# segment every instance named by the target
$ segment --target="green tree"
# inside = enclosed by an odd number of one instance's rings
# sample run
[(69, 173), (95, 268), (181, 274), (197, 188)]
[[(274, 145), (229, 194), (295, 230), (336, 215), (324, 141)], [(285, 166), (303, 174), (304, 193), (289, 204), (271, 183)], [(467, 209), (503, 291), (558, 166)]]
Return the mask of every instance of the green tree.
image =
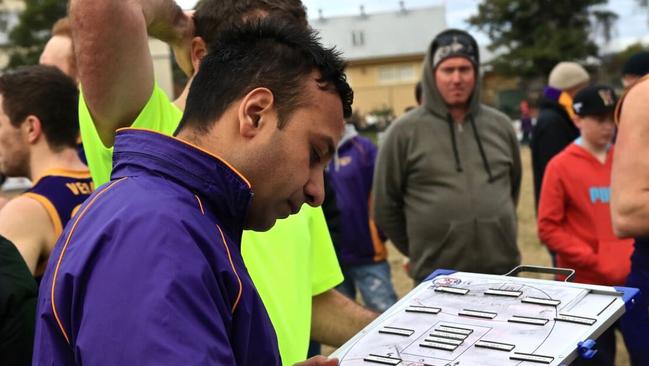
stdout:
[(36, 64), (44, 46), (51, 34), (51, 28), (56, 21), (66, 15), (67, 9), (67, 1), (57, 0), (25, 0), (25, 9), (19, 16), (19, 23), (9, 32), (9, 43), (7, 47), (9, 58), (8, 68), (29, 64)]
[(492, 42), (488, 49), (501, 53), (492, 63), (496, 72), (506, 75), (517, 76), (527, 80), (547, 75), (557, 62), (565, 60), (578, 60), (597, 55), (598, 49), (591, 36), (597, 32), (610, 39), (610, 30), (613, 23), (617, 18), (616, 14), (596, 6), (606, 4), (608, 0), (578, 0), (564, 1), (542, 0), (484, 0), (478, 7), (479, 13), (468, 20), (470, 24), (487, 33)]

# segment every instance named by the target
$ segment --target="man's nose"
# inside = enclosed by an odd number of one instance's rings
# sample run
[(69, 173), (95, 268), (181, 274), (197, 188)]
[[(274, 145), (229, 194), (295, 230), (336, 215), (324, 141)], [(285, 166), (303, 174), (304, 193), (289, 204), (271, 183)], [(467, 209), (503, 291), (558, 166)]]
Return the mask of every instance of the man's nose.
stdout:
[(459, 71), (455, 71), (451, 74), (451, 78), (452, 82), (457, 83), (461, 82), (461, 75)]
[(313, 207), (317, 207), (322, 205), (325, 196), (324, 189), (324, 169), (317, 169), (312, 172), (309, 180), (304, 187), (304, 192), (306, 199), (306, 203)]

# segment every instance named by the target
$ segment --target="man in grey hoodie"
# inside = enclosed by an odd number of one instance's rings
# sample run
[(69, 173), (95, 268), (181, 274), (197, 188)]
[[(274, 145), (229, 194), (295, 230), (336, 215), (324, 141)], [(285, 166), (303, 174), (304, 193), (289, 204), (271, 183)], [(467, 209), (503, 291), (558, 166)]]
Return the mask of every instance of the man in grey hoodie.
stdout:
[(374, 176), (375, 208), (375, 220), (400, 251), (410, 258), (410, 276), (418, 282), (423, 281), (434, 269), (443, 268), (482, 273), (502, 274), (520, 263), (520, 255), (516, 241), (517, 225), (516, 212), (521, 180), (521, 163), (518, 143), (510, 120), (503, 113), (479, 103), (479, 56), (477, 43), (469, 34), (461, 30), (449, 29), (439, 34), (430, 45), (425, 62), (423, 77), (423, 104), (392, 123), (380, 148)]

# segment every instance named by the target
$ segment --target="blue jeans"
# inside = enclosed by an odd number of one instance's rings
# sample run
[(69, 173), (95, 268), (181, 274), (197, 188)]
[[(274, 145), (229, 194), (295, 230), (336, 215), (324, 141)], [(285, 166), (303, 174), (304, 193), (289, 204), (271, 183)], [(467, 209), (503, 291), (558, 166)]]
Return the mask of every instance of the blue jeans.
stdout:
[(364, 265), (349, 266), (343, 269), (344, 281), (335, 288), (351, 299), (355, 299), (357, 288), (360, 292), (363, 300), (366, 306), (373, 311), (382, 312), (386, 310), (397, 301), (397, 297), (393, 287), (391, 279), (390, 268), (386, 260), (381, 262)]

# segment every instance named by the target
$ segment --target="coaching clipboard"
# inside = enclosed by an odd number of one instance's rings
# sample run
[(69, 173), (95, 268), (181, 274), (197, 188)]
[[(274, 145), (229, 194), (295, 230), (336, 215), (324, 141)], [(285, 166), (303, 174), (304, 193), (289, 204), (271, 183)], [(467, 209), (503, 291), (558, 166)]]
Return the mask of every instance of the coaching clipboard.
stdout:
[(330, 356), (340, 358), (340, 366), (370, 366), (391, 365), (414, 366), (460, 366), (473, 365), (494, 366), (517, 365), (568, 365), (578, 357), (591, 358), (597, 348), (593, 341), (620, 318), (638, 293), (638, 289), (578, 284), (548, 280), (438, 270)]

